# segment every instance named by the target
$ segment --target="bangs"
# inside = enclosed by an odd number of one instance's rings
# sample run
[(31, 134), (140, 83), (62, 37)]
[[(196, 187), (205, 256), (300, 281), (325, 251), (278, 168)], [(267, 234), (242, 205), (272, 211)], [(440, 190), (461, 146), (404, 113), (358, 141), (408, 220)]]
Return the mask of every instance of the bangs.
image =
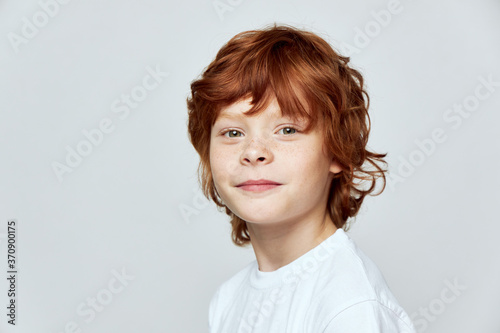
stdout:
[[(219, 84), (211, 98), (214, 103), (215, 114), (213, 118), (212, 126), (218, 116), (221, 109), (241, 100), (251, 98), (251, 108), (243, 113), (250, 116), (258, 114), (268, 107), (272, 100), (276, 98), (282, 116), (288, 117), (295, 120), (307, 120), (307, 126), (303, 131), (308, 132), (317, 125), (320, 102), (316, 97), (307, 81), (310, 81), (303, 72), (316, 71), (308, 63), (304, 50), (295, 39), (287, 36), (257, 42), (251, 46), (246, 40), (244, 45), (240, 45), (239, 40), (245, 38), (244, 34), (236, 35), (230, 50), (222, 49), (217, 56), (217, 65), (212, 68), (213, 73), (217, 73)], [(222, 50), (226, 50), (227, 54), (223, 54)]]

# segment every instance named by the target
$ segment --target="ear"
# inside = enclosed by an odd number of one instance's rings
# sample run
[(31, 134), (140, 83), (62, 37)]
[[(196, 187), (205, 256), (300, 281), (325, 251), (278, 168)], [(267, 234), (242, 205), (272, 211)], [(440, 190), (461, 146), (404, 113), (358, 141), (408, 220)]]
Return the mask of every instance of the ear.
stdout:
[(330, 168), (329, 170), (334, 174), (336, 174), (342, 171), (342, 168), (338, 162), (333, 159), (332, 159), (331, 163)]

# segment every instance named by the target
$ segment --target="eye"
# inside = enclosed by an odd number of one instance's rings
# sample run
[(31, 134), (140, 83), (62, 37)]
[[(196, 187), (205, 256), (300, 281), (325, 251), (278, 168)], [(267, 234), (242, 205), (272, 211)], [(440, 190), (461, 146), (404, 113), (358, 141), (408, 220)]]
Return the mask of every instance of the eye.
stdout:
[[(242, 134), (240, 133), (242, 132), (235, 130), (230, 130), (222, 134), (225, 136), (232, 138), (232, 137), (236, 137), (238, 133)], [(236, 136), (231, 136), (231, 134), (235, 134)], [(226, 134), (230, 133), (229, 134), (229, 135)]]
[(279, 131), (284, 130), (285, 130), (284, 133), (285, 134), (293, 134), (297, 132), (297, 130), (295, 128), (291, 127), (285, 127), (283, 128)]

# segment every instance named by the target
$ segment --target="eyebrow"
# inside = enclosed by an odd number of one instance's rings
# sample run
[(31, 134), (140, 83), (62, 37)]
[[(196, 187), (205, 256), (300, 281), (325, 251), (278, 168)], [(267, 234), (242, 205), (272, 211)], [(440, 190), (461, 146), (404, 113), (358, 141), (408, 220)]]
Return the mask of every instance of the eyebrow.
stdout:
[[(217, 120), (222, 119), (242, 119), (250, 116), (240, 113), (220, 113), (217, 118)], [(293, 118), (288, 116), (280, 115), (280, 111), (278, 108), (277, 113), (274, 118), (280, 118), (293, 119)], [(300, 122), (301, 120), (299, 119), (298, 121)]]

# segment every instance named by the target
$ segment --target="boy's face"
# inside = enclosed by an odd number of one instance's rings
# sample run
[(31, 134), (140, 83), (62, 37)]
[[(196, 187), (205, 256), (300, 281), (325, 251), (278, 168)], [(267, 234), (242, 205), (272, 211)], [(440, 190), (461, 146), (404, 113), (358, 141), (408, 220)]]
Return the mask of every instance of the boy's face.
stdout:
[[(324, 139), (321, 131), (317, 128), (306, 134), (300, 131), (306, 127), (306, 122), (294, 122), (290, 119), (281, 117), (276, 98), (259, 115), (247, 116), (241, 113), (250, 109), (250, 98), (235, 103), (223, 109), (212, 128), (210, 148), (210, 163), (215, 187), (227, 207), (240, 218), (250, 223), (263, 224), (294, 223), (306, 220), (311, 221), (325, 213), (329, 187), (334, 173), (340, 172), (341, 168), (332, 158), (325, 155), (322, 148)], [(267, 180), (277, 183), (273, 185), (255, 185), (241, 186), (242, 183), (254, 180)]]

